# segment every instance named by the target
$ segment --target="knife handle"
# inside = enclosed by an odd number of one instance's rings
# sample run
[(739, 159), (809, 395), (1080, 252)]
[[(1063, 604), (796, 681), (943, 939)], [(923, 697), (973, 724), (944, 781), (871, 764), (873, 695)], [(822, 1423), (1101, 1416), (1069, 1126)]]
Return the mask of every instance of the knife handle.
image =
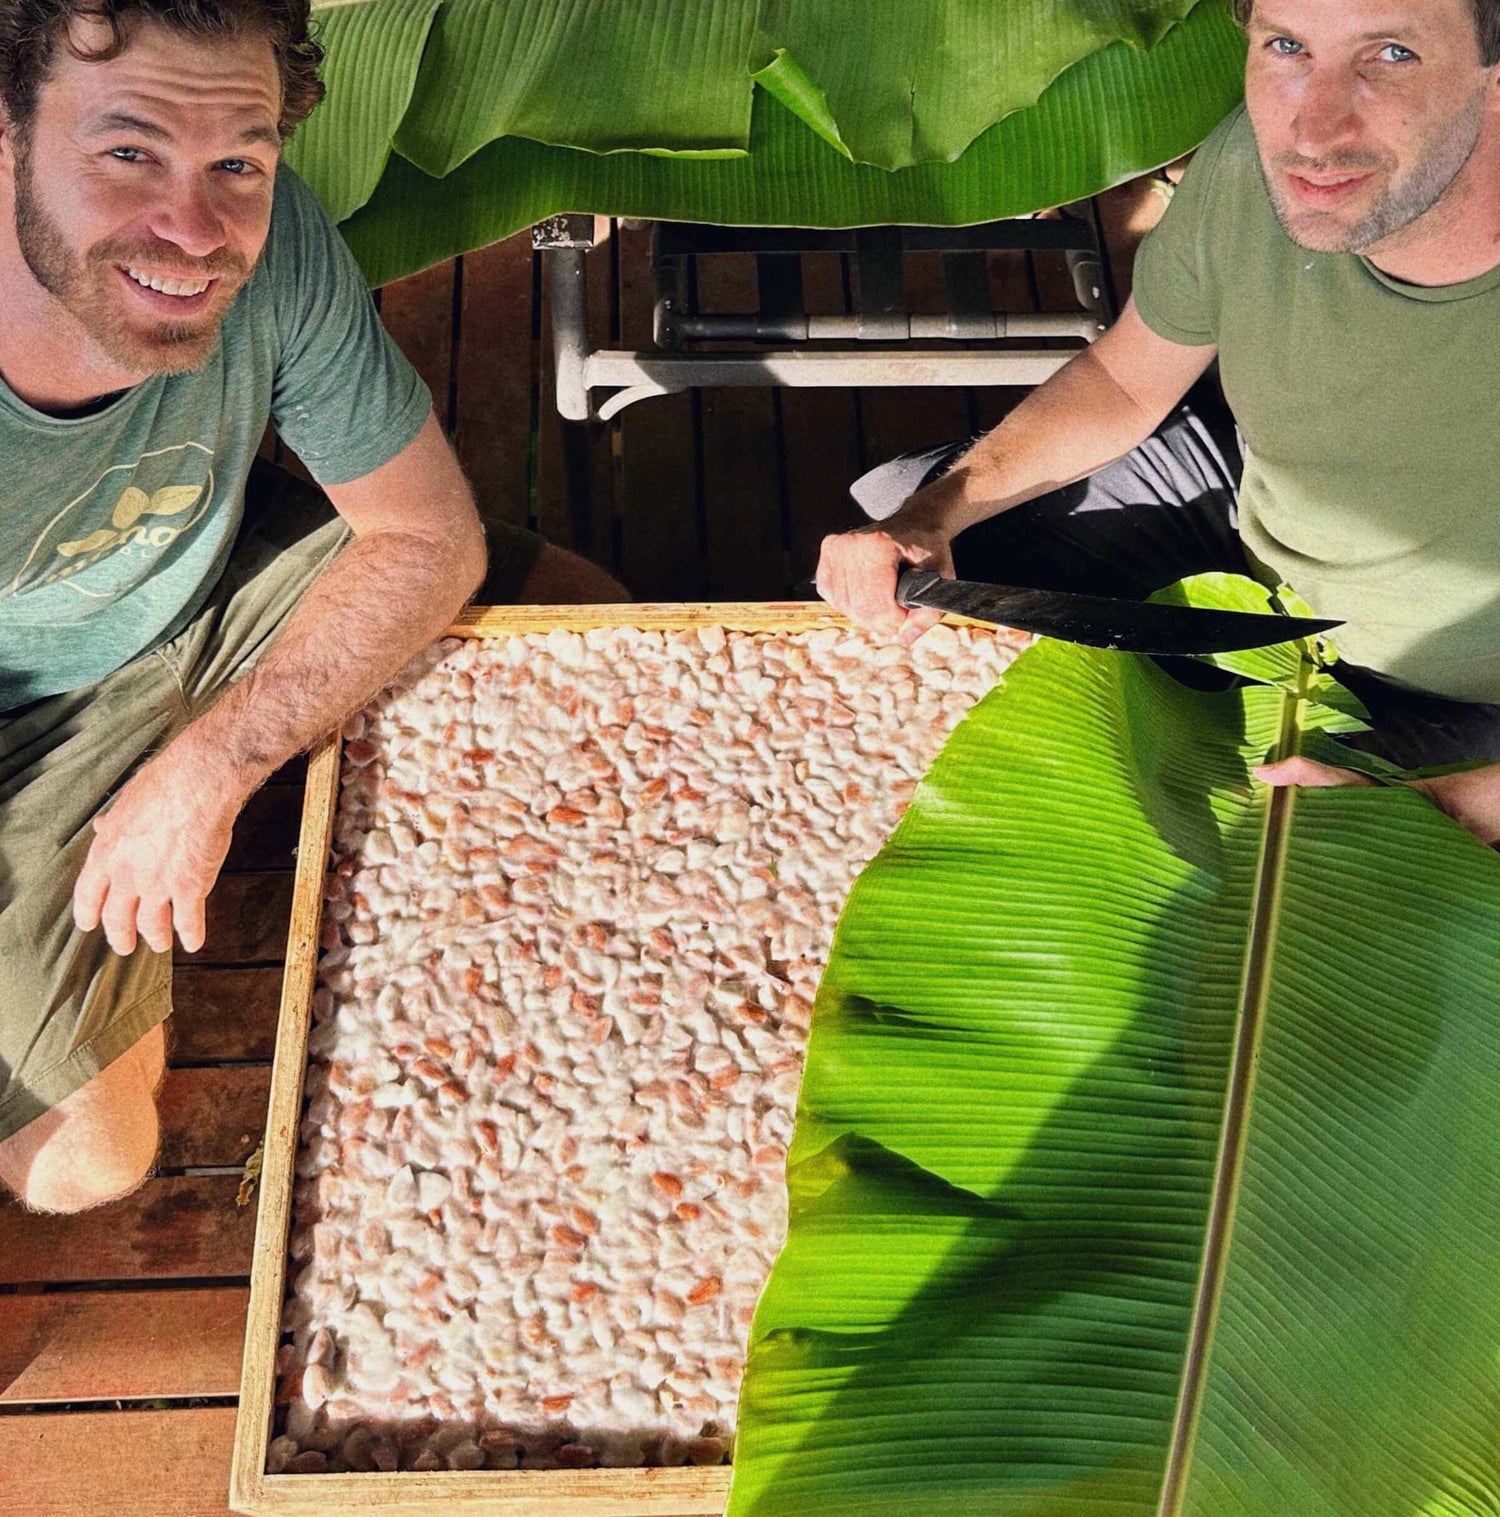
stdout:
[(895, 597), (898, 605), (907, 608), (923, 604), (918, 597), (941, 579), (940, 575), (934, 572), (907, 568), (903, 568), (898, 575)]

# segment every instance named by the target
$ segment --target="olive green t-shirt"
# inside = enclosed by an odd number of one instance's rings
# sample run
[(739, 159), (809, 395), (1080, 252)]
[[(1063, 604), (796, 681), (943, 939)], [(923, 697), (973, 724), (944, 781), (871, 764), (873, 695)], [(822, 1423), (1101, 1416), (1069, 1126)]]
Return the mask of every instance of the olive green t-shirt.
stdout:
[(214, 353), (198, 371), (151, 377), (87, 415), (54, 418), (31, 407), (0, 381), (0, 653), (0, 712), (44, 696), (89, 685), (172, 636), (196, 614), (225, 567), (242, 518), (245, 483), (269, 416), (285, 442), (324, 486), (359, 478), (396, 456), (418, 433), (432, 406), (426, 386), (384, 331), (353, 256), (306, 185), (284, 164), (278, 170), (267, 243), (257, 269), (226, 314)]
[(1411, 687), (1462, 700), (1500, 701), (1500, 270), (1443, 288), (1412, 286), (1388, 277), (1360, 255), (1307, 252), (1279, 227), (1265, 186), (1248, 117), (1241, 106), (1200, 148), (1159, 227), (1145, 240), (1135, 269), (1135, 297), (1141, 317), (1159, 336), (1184, 345), (1217, 344), (1224, 391), (1246, 442), (1245, 470), (1239, 498), (1241, 537), (1255, 560), (1295, 589), (1318, 613), (1346, 623), (1331, 635), (1343, 656)]

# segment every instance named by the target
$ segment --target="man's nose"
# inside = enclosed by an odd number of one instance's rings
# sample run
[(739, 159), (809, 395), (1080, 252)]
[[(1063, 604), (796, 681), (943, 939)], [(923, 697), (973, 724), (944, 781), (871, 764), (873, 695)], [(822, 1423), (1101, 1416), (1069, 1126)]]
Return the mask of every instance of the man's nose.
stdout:
[(1314, 159), (1325, 156), (1359, 140), (1360, 128), (1356, 97), (1357, 82), (1352, 72), (1341, 67), (1313, 68), (1304, 78), (1291, 125), (1291, 147), (1304, 157)]
[(207, 187), (195, 183), (176, 185), (157, 207), (151, 221), (151, 231), (163, 241), (174, 244), (190, 257), (205, 258), (224, 246), (226, 239), (225, 221)]

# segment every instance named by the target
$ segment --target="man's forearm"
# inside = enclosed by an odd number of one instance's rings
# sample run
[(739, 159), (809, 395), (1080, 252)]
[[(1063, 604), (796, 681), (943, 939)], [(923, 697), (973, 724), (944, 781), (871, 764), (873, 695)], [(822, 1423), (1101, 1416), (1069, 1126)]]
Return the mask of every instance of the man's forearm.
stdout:
[(911, 497), (891, 519), (911, 528), (935, 531), (949, 538), (984, 519), (1086, 477), (1129, 452), (1149, 435), (1162, 418), (1143, 409), (1116, 381), (1093, 349), (1088, 349), (1032, 393), (993, 430), (981, 439), (945, 477)]
[(315, 582), (261, 661), (180, 734), (175, 742), (217, 771), (225, 793), (245, 799), (282, 764), (335, 727), (440, 634), (482, 577), (482, 550), (472, 544), (443, 545), (424, 537), (391, 530), (356, 537)]

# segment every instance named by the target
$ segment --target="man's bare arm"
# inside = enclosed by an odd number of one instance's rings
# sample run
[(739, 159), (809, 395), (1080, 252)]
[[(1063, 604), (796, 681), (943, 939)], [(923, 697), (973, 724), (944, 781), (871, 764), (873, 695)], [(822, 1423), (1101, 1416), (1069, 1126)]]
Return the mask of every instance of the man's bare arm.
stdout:
[[(1500, 764), (1490, 764), (1433, 777), (1408, 780), (1404, 783), (1426, 795), (1434, 804), (1487, 845), (1500, 847)], [(1255, 767), (1252, 772), (1260, 780), (1274, 786), (1310, 787), (1367, 786), (1376, 783), (1366, 775), (1299, 756)]]
[(173, 927), (190, 952), (203, 945), (205, 901), (223, 863), (234, 819), (248, 798), (281, 764), (328, 732), (438, 636), (483, 576), (484, 538), (469, 488), (435, 418), (400, 455), (361, 479), (327, 491), (356, 537), (314, 583), (264, 657), (135, 776), (95, 824), (96, 837), (74, 892), (75, 921), (84, 931), (102, 923), (112, 948), (128, 954), (139, 936), (158, 952), (170, 947)]
[(895, 579), (902, 563), (953, 573), (950, 543), (959, 532), (988, 517), (1087, 476), (1124, 455), (1150, 435), (1214, 358), (1215, 347), (1184, 347), (1157, 336), (1140, 318), (1131, 302), (1115, 324), (1092, 345), (1031, 394), (944, 477), (914, 494), (889, 519), (824, 540), (816, 583), (825, 599), (871, 630), (909, 642), (934, 623), (939, 612), (901, 610), (894, 598)]

